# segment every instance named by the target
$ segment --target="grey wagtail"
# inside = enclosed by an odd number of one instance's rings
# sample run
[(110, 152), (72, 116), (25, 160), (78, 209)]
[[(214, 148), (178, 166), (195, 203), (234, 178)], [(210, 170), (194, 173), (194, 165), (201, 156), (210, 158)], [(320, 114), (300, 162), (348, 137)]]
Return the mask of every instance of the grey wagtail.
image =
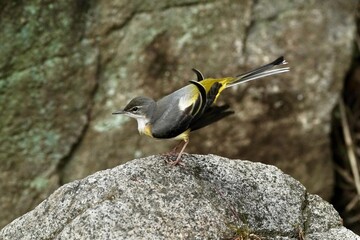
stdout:
[(183, 146), (178, 154), (176, 160), (171, 164), (175, 165), (179, 163), (183, 152), (189, 141), (189, 132), (202, 128), (219, 120), (233, 113), (227, 105), (218, 106), (214, 104), (224, 89), (235, 86), (242, 83), (268, 76), (283, 73), (289, 71), (289, 67), (279, 67), (277, 66), (288, 64), (282, 56), (274, 61), (249, 72), (234, 77), (218, 78), (204, 78), (201, 72), (196, 69), (192, 69), (197, 76), (197, 81), (191, 80), (189, 84), (170, 94), (165, 96), (157, 101), (147, 97), (136, 97), (127, 104), (124, 109), (113, 113), (114, 114), (123, 114), (137, 120), (139, 133), (158, 139), (178, 139), (184, 142)]

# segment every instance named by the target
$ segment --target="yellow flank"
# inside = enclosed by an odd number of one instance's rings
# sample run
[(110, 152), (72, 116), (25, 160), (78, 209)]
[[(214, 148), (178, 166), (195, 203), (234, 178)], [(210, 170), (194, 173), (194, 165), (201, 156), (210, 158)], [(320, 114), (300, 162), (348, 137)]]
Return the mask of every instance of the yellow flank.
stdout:
[(189, 140), (190, 129), (187, 129), (186, 131), (171, 139), (178, 140), (182, 140), (186, 142)]
[(220, 94), (227, 86), (227, 85), (235, 80), (236, 79), (232, 77), (229, 77), (225, 78), (219, 78), (215, 79), (213, 78), (209, 78), (205, 79), (200, 82), (205, 88), (207, 93), (209, 91), (213, 84), (217, 82), (222, 84), (221, 88), (219, 89), (218, 93), (215, 98), (214, 102), (216, 102), (216, 101)]

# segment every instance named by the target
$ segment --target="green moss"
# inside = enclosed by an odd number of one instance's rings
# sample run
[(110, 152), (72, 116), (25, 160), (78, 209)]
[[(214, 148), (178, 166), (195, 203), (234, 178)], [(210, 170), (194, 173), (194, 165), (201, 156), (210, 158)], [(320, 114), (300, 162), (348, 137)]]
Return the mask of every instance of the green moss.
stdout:
[(40, 192), (45, 190), (47, 188), (48, 184), (48, 179), (42, 177), (38, 177), (36, 178), (32, 181), (30, 183), (30, 187)]

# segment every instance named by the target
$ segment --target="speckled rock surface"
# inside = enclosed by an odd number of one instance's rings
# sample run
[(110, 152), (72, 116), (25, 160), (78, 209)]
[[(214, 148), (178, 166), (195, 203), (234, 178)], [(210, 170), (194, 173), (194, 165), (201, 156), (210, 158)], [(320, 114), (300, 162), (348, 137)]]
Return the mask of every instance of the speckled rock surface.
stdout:
[(275, 167), (247, 161), (231, 160), (213, 155), (184, 155), (184, 166), (175, 167), (164, 164), (164, 157), (154, 156), (142, 159), (137, 159), (112, 169), (101, 171), (83, 179), (72, 182), (61, 187), (32, 211), (17, 219), (0, 231), (0, 239), (149, 239), (230, 239), (234, 237), (256, 236), (265, 239), (297, 239), (301, 235), (308, 239), (360, 239), (358, 236), (343, 227), (339, 216), (332, 206), (317, 196), (309, 194), (301, 184)]

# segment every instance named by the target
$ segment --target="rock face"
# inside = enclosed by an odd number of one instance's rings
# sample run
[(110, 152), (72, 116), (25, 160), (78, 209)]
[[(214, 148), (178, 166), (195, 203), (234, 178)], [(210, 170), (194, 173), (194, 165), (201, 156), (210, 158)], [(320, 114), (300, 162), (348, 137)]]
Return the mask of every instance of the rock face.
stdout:
[(164, 163), (164, 158), (155, 156), (132, 161), (112, 169), (101, 171), (83, 179), (72, 182), (61, 187), (32, 211), (17, 219), (1, 230), (0, 239), (163, 239), (233, 239), (238, 236), (247, 239), (360, 239), (355, 234), (343, 227), (339, 216), (332, 206), (315, 195), (309, 194), (301, 184), (275, 167), (246, 161), (232, 160), (212, 155), (184, 155), (184, 166), (174, 167)]
[[(213, 153), (232, 158), (250, 159), (276, 165), (303, 183), (312, 193), (316, 193), (327, 199), (331, 196), (333, 187), (333, 172), (329, 136), (331, 112), (341, 89), (343, 77), (349, 65), (355, 29), (354, 12), (356, 1), (283, 1), (277, 4), (267, 1), (246, 1), (162, 1), (157, 5), (138, 4), (134, 1), (108, 5), (105, 0), (92, 9), (98, 18), (91, 26), (92, 33), (99, 37), (99, 48), (102, 55), (100, 81), (93, 108), (94, 115), (82, 140), (65, 165), (63, 178), (65, 182), (83, 177), (99, 169), (119, 164), (118, 159), (126, 160), (168, 151), (176, 144), (168, 141), (158, 142), (138, 135), (135, 121), (119, 116), (113, 116), (109, 114), (123, 107), (135, 96), (143, 95), (158, 99), (182, 86), (195, 77), (190, 68), (197, 67), (208, 77), (233, 76), (270, 61), (284, 54), (291, 67), (291, 73), (251, 83), (224, 92), (218, 101), (229, 103), (235, 112), (234, 116), (192, 134), (187, 150), (191, 153)], [(105, 159), (101, 164), (98, 158)]]
[(51, 2), (40, 0), (0, 1), (0, 103), (1, 107), (0, 134), (0, 227), (31, 209), (61, 184), (86, 176), (98, 170), (108, 168), (138, 157), (168, 151), (174, 144), (170, 142), (157, 142), (137, 135), (135, 121), (110, 115), (113, 111), (123, 107), (132, 98), (138, 95), (146, 95), (157, 99), (196, 78), (189, 69), (196, 67), (208, 77), (233, 76), (265, 63), (281, 55), (285, 55), (292, 69), (290, 74), (252, 83), (228, 91), (218, 100), (230, 103), (236, 114), (208, 128), (193, 134), (187, 151), (195, 153), (214, 153), (233, 158), (250, 159), (274, 164), (306, 185), (310, 192), (329, 198), (332, 192), (333, 174), (329, 144), (330, 113), (340, 90), (343, 76), (348, 67), (354, 37), (356, 0), (342, 1), (285, 0), (275, 4), (266, 0), (220, 1), (190, 0), (128, 1), (74, 1), (68, 0)]
[(46, 4), (41, 1), (1, 1), (0, 8), (0, 98), (1, 111), (0, 130), (0, 228), (17, 216), (21, 215), (30, 210), (59, 186), (59, 176), (57, 172), (58, 164), (68, 157), (86, 129), (88, 122), (94, 92), (96, 88), (97, 50), (91, 48), (91, 44), (82, 38), (85, 33), (85, 18), (88, 8), (74, 1), (64, 1), (60, 3)]

